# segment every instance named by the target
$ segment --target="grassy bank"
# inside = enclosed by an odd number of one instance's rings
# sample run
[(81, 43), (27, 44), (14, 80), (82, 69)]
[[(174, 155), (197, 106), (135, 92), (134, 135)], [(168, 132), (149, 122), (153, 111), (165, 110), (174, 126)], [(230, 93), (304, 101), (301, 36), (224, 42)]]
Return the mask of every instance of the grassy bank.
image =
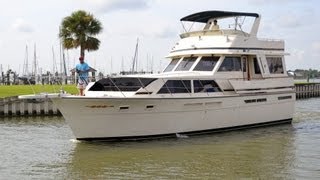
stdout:
[[(59, 92), (60, 88), (61, 90), (61, 85), (17, 85), (9, 85), (11, 86), (4, 85), (0, 85), (0, 98), (14, 96), (30, 94), (47, 92), (48, 93), (54, 93)], [(76, 85), (62, 85), (63, 89), (69, 93), (73, 94), (77, 94), (78, 92)]]

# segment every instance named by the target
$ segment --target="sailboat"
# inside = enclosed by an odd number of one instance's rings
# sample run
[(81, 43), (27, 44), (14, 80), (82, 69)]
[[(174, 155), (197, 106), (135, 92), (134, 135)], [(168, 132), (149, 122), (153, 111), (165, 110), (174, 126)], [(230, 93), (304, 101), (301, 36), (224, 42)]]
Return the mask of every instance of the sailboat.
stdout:
[(23, 67), (23, 71), (22, 76), (19, 76), (18, 79), (24, 84), (35, 84), (36, 82), (34, 77), (29, 73), (29, 69), (28, 54), (28, 47), (26, 44), (25, 53), (25, 57)]

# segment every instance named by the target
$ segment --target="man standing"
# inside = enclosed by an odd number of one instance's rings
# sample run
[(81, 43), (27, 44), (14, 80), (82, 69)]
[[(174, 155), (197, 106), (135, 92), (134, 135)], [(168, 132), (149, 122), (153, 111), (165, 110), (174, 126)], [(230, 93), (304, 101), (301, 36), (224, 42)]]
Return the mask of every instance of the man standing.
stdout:
[(90, 68), (88, 64), (84, 62), (84, 58), (85, 57), (81, 56), (79, 58), (80, 63), (76, 65), (76, 71), (78, 74), (78, 84), (77, 86), (80, 92), (80, 96), (84, 96), (84, 94), (83, 92), (86, 87), (88, 84), (88, 73)]

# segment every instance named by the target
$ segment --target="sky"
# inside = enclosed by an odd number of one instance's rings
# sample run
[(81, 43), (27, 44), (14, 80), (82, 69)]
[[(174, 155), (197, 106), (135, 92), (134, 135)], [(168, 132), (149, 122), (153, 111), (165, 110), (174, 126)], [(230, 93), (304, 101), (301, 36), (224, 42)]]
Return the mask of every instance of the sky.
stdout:
[[(86, 53), (86, 60), (90, 66), (105, 74), (114, 73), (131, 68), (137, 40), (139, 37), (138, 62), (138, 70), (159, 71), (163, 69), (169, 61), (166, 57), (173, 46), (179, 39), (179, 35), (183, 30), (179, 20), (183, 17), (200, 11), (217, 10), (259, 13), (262, 17), (258, 34), (259, 38), (281, 39), (285, 40), (285, 49), (290, 55), (285, 57), (287, 69), (315, 69), (320, 70), (320, 13), (317, 8), (320, 7), (320, 1), (312, 0), (245, 0), (239, 1), (231, 0), (143, 0), (25, 0), (2, 0), (0, 4), (0, 51), (1, 56), (0, 63), (4, 71), (11, 69), (22, 75), (24, 62), (27, 57), (29, 62), (28, 68), (30, 72), (32, 68), (31, 64), (35, 56), (42, 71), (52, 71), (54, 67), (60, 68), (60, 41), (58, 37), (59, 27), (64, 17), (69, 16), (73, 11), (84, 10), (94, 15), (103, 24), (103, 32), (96, 37), (102, 41), (99, 50)], [(78, 61), (79, 49), (66, 51), (67, 66), (70, 70)], [(36, 56), (33, 55), (36, 49)]]

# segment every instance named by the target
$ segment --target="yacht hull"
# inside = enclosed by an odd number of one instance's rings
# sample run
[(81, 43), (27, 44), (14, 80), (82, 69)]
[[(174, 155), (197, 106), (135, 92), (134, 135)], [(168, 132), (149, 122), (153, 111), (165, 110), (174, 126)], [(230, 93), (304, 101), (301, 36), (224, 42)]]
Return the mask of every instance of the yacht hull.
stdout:
[[(53, 99), (60, 111), (71, 128), (76, 138), (80, 140), (109, 139), (134, 139), (153, 138), (181, 134), (189, 134), (206, 133), (214, 131), (223, 131), (229, 129), (235, 129), (291, 122), (294, 111), (295, 93), (289, 93), (287, 94), (276, 94), (253, 96), (209, 97), (169, 98), (107, 98), (65, 97)], [(292, 97), (289, 99), (278, 98), (279, 97)]]

